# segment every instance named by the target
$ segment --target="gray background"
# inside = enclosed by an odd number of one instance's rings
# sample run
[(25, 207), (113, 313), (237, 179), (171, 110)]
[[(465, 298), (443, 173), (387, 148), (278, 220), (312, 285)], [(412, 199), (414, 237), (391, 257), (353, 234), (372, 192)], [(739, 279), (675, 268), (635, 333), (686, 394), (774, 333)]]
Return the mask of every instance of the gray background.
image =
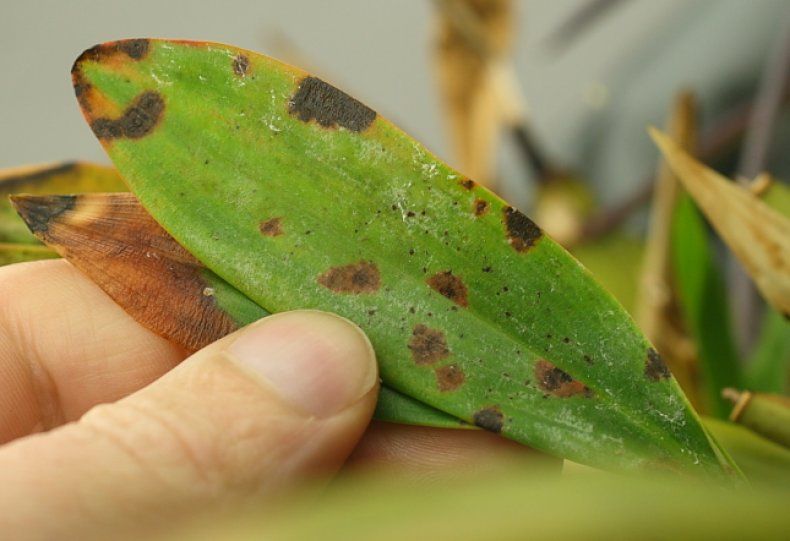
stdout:
[[(226, 42), (282, 57), (326, 77), (393, 120), (452, 164), (431, 71), (432, 7), (427, 0), (233, 0), (202, 2), (152, 0), (118, 1), (0, 1), (0, 167), (70, 159), (107, 160), (82, 119), (72, 92), (68, 70), (80, 52), (93, 44), (123, 37), (175, 37)], [(570, 166), (577, 167), (601, 187), (604, 199), (616, 199), (651, 169), (656, 154), (643, 129), (649, 123), (661, 123), (673, 95), (680, 87), (692, 87), (700, 96), (708, 117), (734, 97), (752, 89), (783, 16), (788, 17), (788, 0), (629, 0), (582, 38), (579, 44), (557, 57), (545, 45), (546, 36), (580, 4), (579, 0), (525, 0), (518, 2), (520, 27), (515, 58), (519, 80), (530, 103), (533, 126), (551, 153)], [(501, 155), (501, 173), (509, 179), (503, 194), (520, 202), (528, 199), (524, 170), (507, 144)], [(284, 48), (282, 35), (296, 47)]]

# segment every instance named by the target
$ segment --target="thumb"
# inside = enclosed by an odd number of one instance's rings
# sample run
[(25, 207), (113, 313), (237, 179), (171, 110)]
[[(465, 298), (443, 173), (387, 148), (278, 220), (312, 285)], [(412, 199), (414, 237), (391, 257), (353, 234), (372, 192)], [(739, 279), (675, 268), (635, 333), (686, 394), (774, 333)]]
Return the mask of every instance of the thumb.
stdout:
[(79, 421), (50, 432), (21, 439), (0, 449), (0, 523), (12, 538), (29, 538), (33, 524), (41, 538), (71, 538), (105, 525), (168, 520), (175, 513), (227, 498), (265, 493), (306, 477), (327, 475), (340, 467), (366, 428), (375, 404), (379, 379), (372, 346), (360, 329), (342, 318), (319, 311), (281, 313), (264, 319), (201, 350), (149, 386), (113, 404), (93, 408)]

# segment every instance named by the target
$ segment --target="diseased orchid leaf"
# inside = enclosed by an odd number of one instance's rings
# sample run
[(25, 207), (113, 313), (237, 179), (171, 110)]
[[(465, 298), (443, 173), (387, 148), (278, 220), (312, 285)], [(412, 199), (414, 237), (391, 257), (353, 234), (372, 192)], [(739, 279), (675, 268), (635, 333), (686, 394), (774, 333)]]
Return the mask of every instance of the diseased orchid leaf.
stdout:
[(585, 464), (621, 470), (655, 468), (717, 474), (734, 467), (707, 433), (662, 361), (625, 312), (568, 253), (549, 238), (526, 216), (436, 159), (420, 145), (366, 106), (317, 78), (255, 53), (219, 44), (130, 39), (94, 47), (80, 57), (72, 70), (77, 94), (87, 120), (137, 197), (158, 223), (201, 262), (267, 311), (313, 308), (334, 311), (360, 324), (375, 346), (384, 382), (391, 388), (460, 419), (540, 449)]
[[(193, 352), (269, 313), (197, 261), (154, 221), (131, 193), (45, 196), (21, 195), (10, 198), (17, 211), (33, 233), (48, 246), (0, 245), (0, 264), (4, 257), (32, 253), (25, 258), (8, 261), (13, 262), (29, 259), (42, 252), (48, 257), (62, 256), (81, 270), (143, 326)], [(470, 428), (466, 423), (384, 386), (381, 391), (375, 417), (386, 421), (446, 428)]]
[(80, 162), (67, 162), (63, 163), (29, 166), (0, 170), (0, 243), (20, 243), (37, 244), (36, 240), (16, 214), (8, 201), (8, 195), (16, 193), (45, 194), (125, 191), (126, 188), (116, 170), (112, 167)]

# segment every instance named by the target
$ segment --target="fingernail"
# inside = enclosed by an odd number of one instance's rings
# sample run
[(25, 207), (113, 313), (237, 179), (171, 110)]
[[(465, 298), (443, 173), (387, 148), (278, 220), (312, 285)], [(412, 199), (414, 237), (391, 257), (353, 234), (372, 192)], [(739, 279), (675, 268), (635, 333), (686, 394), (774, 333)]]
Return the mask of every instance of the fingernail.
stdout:
[(347, 320), (331, 314), (317, 311), (295, 311), (270, 316), (245, 329), (227, 350), (229, 357), (257, 375), (287, 403), (304, 413), (317, 417), (328, 417), (350, 407), (371, 390), (378, 380), (378, 373), (373, 350), (368, 339), (358, 327)]

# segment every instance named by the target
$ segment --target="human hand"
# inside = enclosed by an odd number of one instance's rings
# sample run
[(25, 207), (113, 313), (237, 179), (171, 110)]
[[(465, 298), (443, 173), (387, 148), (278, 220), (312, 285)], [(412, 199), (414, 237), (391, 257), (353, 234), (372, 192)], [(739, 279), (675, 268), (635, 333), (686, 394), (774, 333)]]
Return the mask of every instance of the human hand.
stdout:
[(361, 330), (346, 320), (321, 312), (291, 312), (268, 317), (187, 357), (185, 352), (141, 327), (94, 285), (65, 261), (47, 261), (0, 268), (0, 444), (0, 530), (11, 539), (81, 538), (107, 526), (118, 532), (131, 525), (168, 523), (177, 517), (242, 501), (250, 496), (271, 497), (300, 482), (325, 480), (340, 469), (353, 467), (394, 468), (425, 477), (451, 469), (461, 470), (524, 454), (523, 448), (490, 434), (475, 431), (443, 430), (376, 423), (367, 428), (378, 394), (378, 375), (373, 350)]

